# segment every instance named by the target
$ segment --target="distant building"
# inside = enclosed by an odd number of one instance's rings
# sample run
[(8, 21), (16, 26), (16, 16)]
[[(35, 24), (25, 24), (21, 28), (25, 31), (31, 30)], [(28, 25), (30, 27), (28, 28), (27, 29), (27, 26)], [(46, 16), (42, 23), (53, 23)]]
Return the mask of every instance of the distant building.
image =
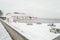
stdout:
[(15, 13), (7, 13), (6, 16), (8, 22), (22, 22), (20, 21), (25, 20), (36, 19), (38, 17), (33, 17), (25, 14), (23, 13), (13, 12)]

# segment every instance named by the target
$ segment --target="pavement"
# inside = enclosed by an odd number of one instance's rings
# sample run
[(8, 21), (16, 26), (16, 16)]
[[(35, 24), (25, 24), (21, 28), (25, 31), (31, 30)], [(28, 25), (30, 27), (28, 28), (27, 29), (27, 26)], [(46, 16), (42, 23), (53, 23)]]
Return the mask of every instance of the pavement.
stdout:
[(0, 40), (12, 40), (10, 36), (4, 27), (1, 23), (0, 21)]

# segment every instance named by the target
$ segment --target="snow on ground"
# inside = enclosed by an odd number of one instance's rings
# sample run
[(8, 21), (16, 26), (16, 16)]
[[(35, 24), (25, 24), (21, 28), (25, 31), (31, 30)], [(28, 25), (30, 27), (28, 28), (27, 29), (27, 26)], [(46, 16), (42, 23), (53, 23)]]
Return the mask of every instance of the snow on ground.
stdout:
[[(51, 27), (47, 26), (47, 23), (43, 24), (36, 24), (30, 25), (26, 25), (26, 23), (12, 23), (10, 24), (14, 26), (12, 27), (15, 27), (18, 32), (23, 34), (24, 36), (30, 40), (51, 40), (58, 36), (60, 34), (55, 34), (49, 31), (49, 28)], [(58, 23), (57, 25), (59, 25)]]
[(0, 40), (12, 40), (7, 32), (1, 23), (0, 24)]

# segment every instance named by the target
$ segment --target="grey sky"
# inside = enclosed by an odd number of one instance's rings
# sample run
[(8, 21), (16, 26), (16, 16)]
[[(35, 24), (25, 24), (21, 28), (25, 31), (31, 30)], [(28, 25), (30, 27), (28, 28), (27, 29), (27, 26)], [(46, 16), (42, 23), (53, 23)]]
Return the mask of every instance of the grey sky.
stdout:
[(13, 11), (21, 12), (34, 16), (45, 18), (60, 18), (60, 0), (0, 0), (0, 9), (3, 10), (3, 11), (5, 14), (9, 12), (15, 12)]

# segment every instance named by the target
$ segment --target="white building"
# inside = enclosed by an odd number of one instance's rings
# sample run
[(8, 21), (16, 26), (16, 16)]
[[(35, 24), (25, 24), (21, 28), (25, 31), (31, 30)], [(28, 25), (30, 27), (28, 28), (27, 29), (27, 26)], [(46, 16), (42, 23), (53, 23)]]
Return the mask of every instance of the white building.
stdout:
[(23, 13), (8, 13), (6, 16), (8, 22), (21, 22), (22, 20), (26, 21), (27, 20), (31, 20), (29, 19), (33, 20), (31, 19), (37, 19), (37, 17), (33, 17), (25, 14)]

